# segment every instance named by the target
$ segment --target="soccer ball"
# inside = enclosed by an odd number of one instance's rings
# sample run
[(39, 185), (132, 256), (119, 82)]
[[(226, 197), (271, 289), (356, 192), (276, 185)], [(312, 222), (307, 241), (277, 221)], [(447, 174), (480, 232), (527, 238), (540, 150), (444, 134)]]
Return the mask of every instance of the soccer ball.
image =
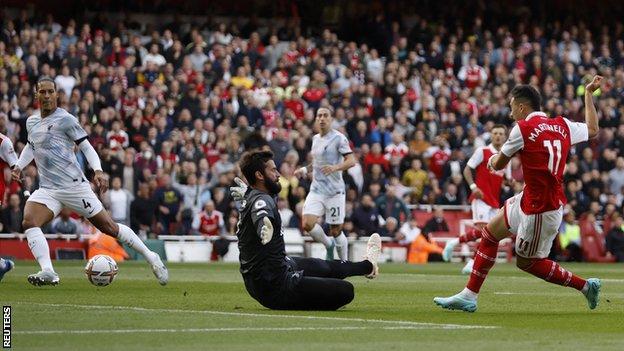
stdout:
[(104, 255), (96, 255), (89, 260), (85, 268), (85, 272), (87, 277), (92, 284), (98, 286), (105, 286), (110, 285), (118, 272), (118, 267), (116, 262), (110, 256)]

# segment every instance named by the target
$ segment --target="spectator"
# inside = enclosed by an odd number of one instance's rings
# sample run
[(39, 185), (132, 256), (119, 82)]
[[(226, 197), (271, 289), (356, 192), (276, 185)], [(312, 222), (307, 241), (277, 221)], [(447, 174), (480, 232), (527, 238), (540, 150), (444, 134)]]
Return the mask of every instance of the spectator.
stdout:
[(456, 185), (452, 183), (448, 183), (445, 187), (445, 192), (439, 196), (437, 198), (435, 202), (440, 205), (450, 205), (457, 206), (462, 204), (461, 198), (458, 195), (458, 190)]
[(624, 157), (619, 156), (616, 161), (615, 168), (609, 171), (610, 190), (611, 194), (618, 194), (621, 190), (624, 185)]
[(385, 237), (390, 238), (398, 242), (399, 240), (400, 235), (401, 235), (399, 231), (398, 221), (394, 218), (392, 217), (388, 217), (385, 224), (381, 229), (379, 233), (382, 237)]
[(382, 218), (378, 211), (372, 198), (369, 194), (364, 194), (361, 201), (361, 205), (355, 209), (351, 218), (356, 232), (358, 236), (368, 236), (379, 231), (382, 224)]
[(21, 233), (22, 231), (23, 210), (22, 210), (20, 198), (18, 194), (11, 194), (9, 197), (8, 207), (2, 209), (2, 222), (1, 220), (2, 227), (1, 232), (10, 233)]
[(427, 221), (423, 227), (422, 232), (426, 235), (433, 232), (449, 232), (449, 228), (447, 223), (444, 217), (444, 212), (442, 208), (436, 206), (433, 216)]
[(138, 190), (138, 195), (131, 204), (130, 215), (131, 213), (131, 227), (135, 232), (145, 234), (152, 231), (152, 225), (154, 224), (156, 211), (157, 206), (150, 195), (150, 186), (146, 183), (139, 183)]
[(59, 216), (54, 219), (51, 224), (51, 228), (54, 233), (61, 234), (79, 234), (78, 229), (79, 231), (79, 223), (74, 219), (70, 217), (71, 211), (65, 208), (63, 208), (60, 213)]
[(394, 185), (387, 185), (385, 194), (384, 194), (376, 198), (375, 202), (376, 206), (381, 214), (383, 218), (387, 219), (391, 217), (397, 219), (401, 222), (408, 221), (411, 216), (409, 211), (405, 203), (400, 198), (396, 197), (396, 189)]
[(415, 240), (417, 236), (421, 234), (421, 230), (418, 226), (417, 222), (415, 218), (411, 218), (410, 220), (403, 223), (398, 232), (398, 236), (395, 236), (395, 238), (400, 244), (405, 245), (409, 245)]
[(186, 176), (186, 184), (179, 183), (175, 175), (172, 175), (172, 187), (176, 189), (182, 196), (182, 210), (190, 210), (192, 214), (200, 212), (205, 202), (204, 200), (210, 200), (210, 185), (204, 182), (199, 182), (195, 173), (191, 173)]
[(621, 215), (618, 214), (613, 217), (613, 224), (611, 229), (608, 233), (606, 237), (606, 246), (608, 251), (616, 257), (617, 262), (624, 262), (624, 221)]
[(380, 165), (382, 168), (384, 173), (388, 174), (390, 170), (390, 163), (388, 158), (382, 153), (381, 146), (379, 143), (372, 144), (370, 153), (367, 153), (364, 158), (364, 172), (370, 172), (371, 166), (374, 165)]
[(211, 236), (217, 236), (225, 232), (225, 225), (223, 213), (215, 209), (215, 203), (211, 200), (204, 205), (203, 211), (199, 212), (194, 216), (193, 221), (192, 228), (197, 231), (202, 235)]
[(417, 158), (412, 160), (410, 169), (405, 172), (402, 177), (402, 181), (403, 185), (412, 189), (412, 204), (421, 200), (425, 191), (426, 186), (428, 186), (430, 181), (429, 177), (426, 171), (422, 169), (422, 161)]
[(559, 242), (560, 246), (563, 251), (558, 260), (567, 261), (579, 262), (583, 261), (583, 257), (581, 247), (581, 232), (580, 227), (576, 222), (575, 212), (571, 209), (567, 208), (564, 211), (563, 221), (559, 230)]
[(111, 189), (104, 194), (103, 202), (106, 208), (110, 211), (112, 219), (117, 223), (128, 225), (130, 225), (131, 214), (131, 206), (134, 196), (127, 190), (122, 187), (121, 177), (113, 177), (111, 183)]
[(170, 175), (166, 174), (161, 177), (161, 182), (162, 186), (158, 187), (154, 193), (153, 200), (156, 204), (157, 208), (157, 214), (156, 218), (158, 227), (160, 234), (166, 235), (166, 234), (170, 233), (171, 226), (176, 222), (176, 218), (178, 214), (182, 200), (182, 196), (179, 191), (172, 187), (172, 183)]

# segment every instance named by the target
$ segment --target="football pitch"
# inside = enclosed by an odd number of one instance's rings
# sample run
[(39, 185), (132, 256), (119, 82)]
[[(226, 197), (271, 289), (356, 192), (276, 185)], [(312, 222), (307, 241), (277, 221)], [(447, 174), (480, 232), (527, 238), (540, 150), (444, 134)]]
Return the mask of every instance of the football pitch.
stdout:
[(459, 264), (432, 264), (421, 266), (398, 264), (382, 264), (379, 278), (370, 281), (362, 277), (349, 278), (356, 288), (355, 301), (337, 312), (271, 311), (264, 308), (247, 295), (236, 264), (169, 264), (171, 282), (166, 287), (160, 287), (144, 262), (125, 262), (120, 264), (118, 276), (111, 286), (100, 288), (91, 285), (83, 274), (84, 262), (55, 262), (62, 281), (58, 287), (33, 287), (27, 283), (26, 276), (36, 270), (34, 262), (17, 261), (15, 269), (0, 282), (0, 302), (12, 307), (12, 347), (16, 350), (381, 350), (624, 350), (624, 269), (623, 265), (563, 264), (569, 269), (585, 277), (597, 276), (603, 279), (601, 300), (597, 310), (590, 311), (583, 296), (573, 289), (551, 285), (520, 271), (510, 264), (499, 264), (493, 268), (480, 296), (478, 312), (474, 313), (443, 310), (433, 304), (432, 297), (452, 295), (463, 287), (467, 278), (458, 273), (461, 268)]

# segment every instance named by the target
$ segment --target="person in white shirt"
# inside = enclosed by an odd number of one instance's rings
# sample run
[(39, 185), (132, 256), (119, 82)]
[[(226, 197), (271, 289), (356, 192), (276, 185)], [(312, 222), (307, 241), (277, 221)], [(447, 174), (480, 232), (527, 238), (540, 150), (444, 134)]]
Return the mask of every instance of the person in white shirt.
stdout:
[(36, 286), (47, 285), (58, 285), (60, 280), (52, 265), (49, 247), (41, 228), (58, 215), (64, 206), (89, 219), (101, 232), (114, 237), (136, 250), (147, 260), (160, 284), (165, 285), (168, 281), (168, 271), (158, 254), (148, 249), (134, 231), (125, 225), (114, 222), (110, 215), (104, 208), (83, 172), (74, 152), (76, 144), (84, 155), (89, 165), (96, 172), (93, 181), (98, 192), (103, 195), (108, 189), (108, 180), (102, 169), (98, 154), (88, 140), (88, 135), (79, 123), (77, 118), (58, 106), (57, 87), (52, 79), (44, 76), (36, 84), (36, 97), (41, 107), (40, 112), (29, 117), (26, 124), (28, 135), (28, 141), (12, 171), (12, 179), (20, 182), (22, 170), (34, 160), (40, 177), (40, 185), (27, 200), (24, 210), (23, 226), (30, 249), (41, 267), (41, 271), (28, 276), (28, 282)]
[(109, 210), (114, 221), (129, 226), (130, 224), (130, 203), (134, 200), (134, 196), (127, 190), (122, 187), (122, 180), (118, 177), (114, 177), (111, 183), (111, 189), (104, 195), (104, 203)]
[(64, 65), (61, 70), (61, 74), (56, 76), (54, 81), (59, 88), (64, 91), (66, 96), (70, 97), (73, 89), (77, 83), (77, 79), (70, 74), (70, 70), (68, 66)]
[(144, 58), (143, 62), (144, 68), (146, 67), (148, 62), (152, 62), (158, 66), (159, 67), (163, 66), (166, 64), (166, 60), (163, 55), (162, 56), (159, 52), (159, 46), (156, 44), (152, 44), (149, 52)]

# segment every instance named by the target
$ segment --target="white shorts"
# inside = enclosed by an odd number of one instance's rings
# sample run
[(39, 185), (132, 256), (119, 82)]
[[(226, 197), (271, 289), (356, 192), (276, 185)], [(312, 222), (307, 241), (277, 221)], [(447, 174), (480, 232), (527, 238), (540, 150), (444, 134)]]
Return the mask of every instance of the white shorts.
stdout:
[(102, 204), (88, 182), (84, 182), (74, 188), (64, 189), (48, 189), (40, 188), (34, 191), (26, 202), (34, 202), (42, 204), (49, 208), (53, 212), (55, 217), (60, 213), (64, 206), (78, 213), (86, 218), (90, 218), (94, 216), (104, 209)]
[(517, 255), (526, 258), (544, 258), (549, 255), (553, 241), (557, 235), (562, 221), (563, 213), (563, 206), (558, 209), (536, 214), (525, 214), (520, 207), (522, 193), (520, 193), (507, 200), (505, 204), (505, 221), (510, 231), (517, 235), (515, 246)]
[(346, 195), (344, 193), (331, 196), (323, 195), (312, 192), (310, 192), (305, 199), (303, 210), (303, 215), (312, 215), (320, 217), (325, 215), (325, 222), (328, 224), (335, 225), (344, 224)]
[(498, 213), (498, 209), (490, 206), (486, 203), (480, 199), (475, 199), (471, 202), (472, 216), (473, 223), (487, 223)]

